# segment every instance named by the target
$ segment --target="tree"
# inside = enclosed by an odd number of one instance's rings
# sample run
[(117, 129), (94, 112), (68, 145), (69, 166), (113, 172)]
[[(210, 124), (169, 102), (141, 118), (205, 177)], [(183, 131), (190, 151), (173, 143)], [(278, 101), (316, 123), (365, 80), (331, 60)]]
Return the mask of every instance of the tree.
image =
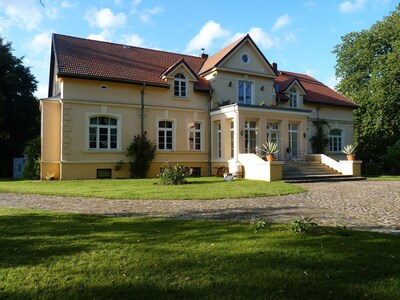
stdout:
[(29, 68), (23, 66), (22, 58), (17, 58), (12, 55), (12, 50), (11, 43), (6, 43), (0, 36), (0, 177), (7, 177), (12, 175), (12, 165), (13, 157), (22, 156), (27, 142), (33, 138), (38, 136), (40, 131), (40, 117), (38, 101), (33, 94), (37, 87), (37, 83)]
[(357, 147), (358, 158), (362, 159), (367, 164), (379, 164), (388, 147), (394, 145), (396, 141), (400, 139), (400, 18), (400, 4), (395, 11), (381, 21), (373, 25), (370, 29), (357, 32), (352, 32), (342, 37), (342, 43), (336, 46), (333, 52), (337, 57), (336, 76), (342, 79), (337, 87), (339, 91), (357, 103), (360, 107), (354, 112), (355, 132), (355, 140)]

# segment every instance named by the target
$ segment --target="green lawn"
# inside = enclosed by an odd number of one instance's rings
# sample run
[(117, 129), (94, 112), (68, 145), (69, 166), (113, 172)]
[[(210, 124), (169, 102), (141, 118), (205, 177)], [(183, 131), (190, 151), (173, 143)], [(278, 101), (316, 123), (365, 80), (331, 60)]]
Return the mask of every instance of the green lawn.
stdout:
[(206, 299), (400, 299), (400, 236), (363, 232), (352, 232), (346, 236), (333, 229), (322, 228), (313, 234), (294, 234), (288, 225), (273, 225), (271, 229), (252, 232), (249, 224), (239, 223), (203, 221), (188, 221), (168, 219), (116, 218), (42, 212), (1, 208), (0, 216), (0, 298), (29, 299)]
[(302, 192), (306, 190), (298, 186), (279, 182), (272, 182), (268, 183), (263, 181), (245, 180), (236, 180), (229, 182), (224, 182), (222, 178), (216, 177), (200, 177), (198, 178), (188, 178), (188, 184), (175, 186), (159, 185), (159, 179), (93, 180), (40, 181), (0, 181), (0, 193), (5, 192), (48, 195), (77, 196), (82, 197), (96, 197), (112, 199), (157, 199), (164, 200), (205, 199), (243, 198), (283, 195)]
[(383, 181), (400, 181), (400, 176), (383, 175), (379, 176), (366, 176), (368, 180)]

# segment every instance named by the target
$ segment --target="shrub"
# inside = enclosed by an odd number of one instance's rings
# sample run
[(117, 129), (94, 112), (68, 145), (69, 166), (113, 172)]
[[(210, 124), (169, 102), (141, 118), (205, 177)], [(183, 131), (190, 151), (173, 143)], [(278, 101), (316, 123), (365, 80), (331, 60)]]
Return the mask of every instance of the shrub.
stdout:
[(313, 121), (313, 124), (316, 128), (316, 132), (314, 136), (310, 138), (311, 145), (314, 154), (324, 154), (325, 150), (325, 149), (329, 143), (329, 139), (325, 133), (324, 132), (324, 126), (328, 126), (328, 122), (327, 121), (322, 119), (318, 119), (318, 120)]
[(156, 145), (154, 142), (149, 140), (146, 135), (135, 135), (132, 144), (127, 148), (126, 157), (132, 157), (134, 161), (130, 161), (130, 169), (131, 177), (136, 178), (146, 178), (151, 162), (155, 158)]
[(313, 222), (313, 219), (308, 217), (303, 217), (298, 219), (292, 220), (292, 229), (294, 232), (302, 234), (308, 232), (311, 228), (319, 226), (316, 224), (318, 223)]
[(178, 164), (174, 167), (167, 163), (166, 163), (162, 165), (162, 171), (160, 175), (161, 184), (166, 185), (177, 185), (186, 183), (186, 178), (189, 174), (189, 168), (185, 166)]
[(256, 233), (260, 230), (267, 229), (271, 228), (272, 224), (272, 223), (267, 220), (261, 220), (263, 219), (256, 221), (254, 221), (250, 222), (250, 229), (255, 233)]
[(23, 178), (26, 179), (39, 179), (40, 177), (40, 166), (41, 144), (41, 138), (39, 137), (35, 137), (37, 138), (34, 138), (28, 142), (26, 147), (24, 153), (27, 156), (26, 161), (23, 172)]

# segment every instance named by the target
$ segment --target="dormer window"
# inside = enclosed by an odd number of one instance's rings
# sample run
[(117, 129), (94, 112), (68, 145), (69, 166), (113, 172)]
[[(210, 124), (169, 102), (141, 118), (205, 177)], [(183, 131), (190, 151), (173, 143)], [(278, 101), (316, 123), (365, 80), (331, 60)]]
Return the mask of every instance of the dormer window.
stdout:
[(181, 73), (179, 73), (175, 75), (174, 80), (174, 96), (179, 97), (186, 97), (187, 95), (187, 80), (185, 76)]
[(297, 89), (292, 88), (289, 92), (289, 106), (292, 108), (297, 108), (298, 106), (298, 94), (296, 90)]

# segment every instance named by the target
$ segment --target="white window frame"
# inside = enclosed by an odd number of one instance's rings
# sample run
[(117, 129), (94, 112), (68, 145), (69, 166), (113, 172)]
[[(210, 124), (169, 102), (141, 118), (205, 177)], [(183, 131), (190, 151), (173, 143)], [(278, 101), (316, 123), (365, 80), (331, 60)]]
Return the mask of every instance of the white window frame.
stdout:
[[(189, 151), (203, 151), (203, 135), (204, 129), (203, 122), (201, 121), (196, 120), (192, 120), (187, 122), (188, 134), (188, 147)], [(198, 149), (196, 149), (196, 133), (200, 134), (199, 135), (199, 142), (200, 148)], [(200, 125), (200, 129), (193, 128), (189, 128), (191, 123)], [(194, 140), (192, 144), (190, 140), (191, 138), (191, 134), (193, 134), (193, 138)]]
[(289, 92), (289, 107), (294, 108), (298, 108), (298, 100), (299, 98), (297, 90), (295, 88), (291, 88)]
[[(174, 97), (183, 98), (187, 98), (187, 88), (188, 82), (186, 76), (182, 73), (177, 73), (174, 77)], [(175, 89), (178, 88), (178, 90)]]
[[(122, 114), (107, 113), (91, 112), (85, 112), (85, 151), (96, 152), (110, 152), (121, 151), (121, 146), (122, 124)], [(110, 129), (108, 132), (108, 148), (98, 148), (100, 142), (99, 135), (99, 128), (117, 129), (116, 139), (117, 138), (116, 144), (116, 148), (110, 148)], [(102, 125), (90, 124), (90, 120), (95, 117), (103, 117), (112, 118), (117, 120), (117, 125)], [(90, 148), (90, 127), (97, 127), (97, 148)]]
[(230, 148), (231, 146), (230, 152), (231, 158), (234, 158), (235, 144), (235, 126), (233, 118), (231, 121), (230, 128)]
[[(258, 127), (257, 121), (253, 120), (249, 120), (245, 121), (245, 153), (256, 153), (257, 141), (258, 129), (257, 125)], [(255, 137), (253, 140), (251, 137), (251, 133), (254, 132), (255, 136)], [(254, 150), (251, 146), (251, 142), (254, 141)], [(255, 123), (255, 127), (251, 127), (250, 125), (254, 122)]]
[[(253, 81), (245, 80), (238, 80), (237, 91), (237, 95), (238, 103), (243, 104), (253, 104), (254, 87), (254, 83)], [(246, 87), (247, 84), (251, 85), (250, 86), (250, 99), (249, 103), (245, 100), (247, 100)], [(240, 101), (240, 87), (242, 83), (243, 85), (243, 101)]]
[(221, 121), (217, 121), (219, 122), (215, 122), (216, 141), (216, 157), (219, 159), (223, 158), (222, 157), (222, 126)]
[[(336, 128), (338, 127), (330, 129), (329, 134), (329, 152), (334, 153), (341, 153), (344, 143), (344, 130), (341, 128)], [(332, 135), (332, 131), (335, 130), (336, 130), (340, 132), (340, 135)], [(333, 141), (334, 139), (336, 142), (336, 151), (335, 149)]]
[[(176, 129), (175, 131), (176, 125), (176, 120), (172, 119), (165, 118), (161, 118), (156, 120), (157, 121), (156, 126), (157, 124), (157, 150), (163, 152), (168, 152), (175, 151), (175, 135)], [(166, 135), (167, 132), (171, 132), (172, 141), (171, 142), (171, 149), (160, 149), (160, 131), (161, 131), (165, 133), (164, 137), (165, 139)], [(172, 124), (171, 128), (166, 128), (160, 127), (160, 122), (171, 122)], [(167, 146), (166, 139), (164, 141), (164, 146)]]

